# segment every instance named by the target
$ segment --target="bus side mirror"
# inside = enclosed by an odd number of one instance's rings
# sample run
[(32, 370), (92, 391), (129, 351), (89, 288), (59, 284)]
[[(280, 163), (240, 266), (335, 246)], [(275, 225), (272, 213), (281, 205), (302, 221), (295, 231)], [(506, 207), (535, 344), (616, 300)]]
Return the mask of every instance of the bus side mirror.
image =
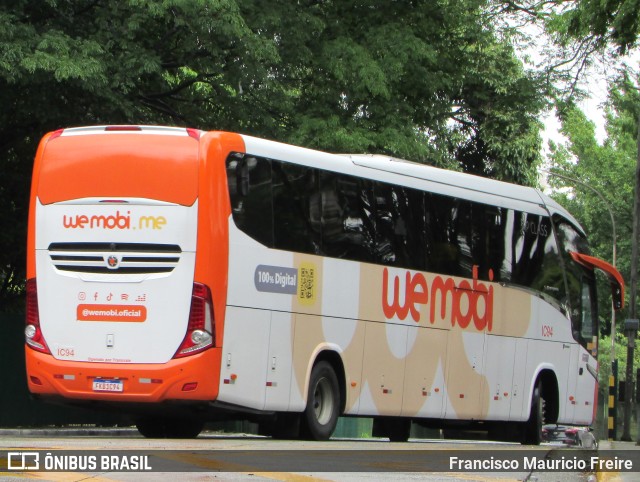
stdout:
[(597, 268), (603, 271), (608, 278), (610, 282), (612, 290), (612, 298), (613, 308), (616, 310), (621, 310), (624, 306), (624, 282), (623, 278), (617, 269), (606, 261), (587, 255), (571, 251), (569, 253), (573, 260), (585, 267), (592, 270)]

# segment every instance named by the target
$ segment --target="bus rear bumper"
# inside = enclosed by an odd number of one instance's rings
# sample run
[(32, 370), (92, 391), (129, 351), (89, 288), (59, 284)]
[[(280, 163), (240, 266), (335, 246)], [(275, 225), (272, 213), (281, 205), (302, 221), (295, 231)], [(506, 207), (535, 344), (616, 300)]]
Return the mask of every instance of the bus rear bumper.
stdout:
[(221, 350), (214, 348), (193, 356), (171, 360), (164, 364), (126, 364), (59, 361), (50, 355), (37, 352), (26, 346), (26, 363), (28, 387), (32, 394), (42, 396), (60, 396), (66, 399), (93, 401), (147, 403), (155, 403), (171, 400), (204, 401), (214, 401), (218, 396)]

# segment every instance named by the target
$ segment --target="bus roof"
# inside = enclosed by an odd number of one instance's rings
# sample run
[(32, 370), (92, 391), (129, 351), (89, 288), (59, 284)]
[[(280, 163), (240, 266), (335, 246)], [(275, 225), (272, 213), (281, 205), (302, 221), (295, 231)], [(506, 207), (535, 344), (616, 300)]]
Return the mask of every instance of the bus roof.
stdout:
[[(154, 126), (92, 126), (59, 130), (44, 139), (47, 161), (43, 165), (40, 174), (39, 197), (44, 204), (95, 195), (124, 196), (143, 190), (144, 197), (157, 198), (160, 192), (171, 202), (190, 206), (197, 198), (198, 154), (198, 140), (219, 132), (203, 132), (190, 129)], [(241, 135), (247, 154), (257, 155), (379, 181), (387, 182), (491, 205), (539, 214), (560, 214), (582, 231), (578, 222), (560, 205), (536, 189), (382, 155), (362, 154), (337, 155), (253, 137)], [(154, 177), (154, 182), (143, 182), (150, 176)]]
[(383, 171), (396, 173), (406, 176), (431, 181), (450, 186), (455, 186), (487, 194), (496, 194), (505, 197), (540, 205), (541, 201), (539, 194), (535, 189), (528, 187), (464, 173), (440, 168), (402, 159), (381, 155), (359, 154), (361, 155), (349, 155), (353, 163), (360, 166)]

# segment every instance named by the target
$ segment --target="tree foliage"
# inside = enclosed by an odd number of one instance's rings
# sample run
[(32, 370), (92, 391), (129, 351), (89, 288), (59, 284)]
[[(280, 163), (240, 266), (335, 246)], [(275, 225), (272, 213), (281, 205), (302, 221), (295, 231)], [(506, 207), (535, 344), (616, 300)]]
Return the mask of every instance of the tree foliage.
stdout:
[[(279, 127), (290, 142), (339, 151), (382, 152), (423, 162), (464, 169), (470, 172), (524, 182), (531, 182), (532, 166), (538, 161), (539, 127), (535, 117), (543, 106), (543, 80), (525, 72), (509, 44), (498, 41), (483, 12), (485, 2), (444, 0), (432, 2), (391, 2), (369, 0), (364, 2), (309, 2), (312, 7), (288, 14), (290, 2), (275, 2), (266, 16), (259, 1), (246, 3), (249, 22), (276, 39), (282, 67), (277, 68), (278, 80), (290, 87), (292, 112)], [(280, 35), (283, 29), (296, 34)], [(296, 25), (309, 25), (299, 30)]]
[(0, 185), (0, 199), (3, 203), (0, 242), (0, 297), (17, 290), (24, 275), (24, 239), (31, 165), (38, 139), (49, 130), (70, 126), (119, 123), (186, 125), (199, 128), (232, 130), (330, 151), (382, 153), (522, 183), (533, 183), (540, 149), (538, 114), (545, 104), (546, 80), (524, 70), (509, 43), (495, 33), (485, 0), (384, 1), (380, 0), (341, 1), (333, 0), (126, 0), (115, 2), (96, 0), (0, 0), (0, 157), (5, 180)]
[(624, 54), (636, 44), (640, 27), (640, 3), (636, 0), (582, 0), (574, 1), (575, 7), (565, 12), (566, 19), (567, 33), (578, 39), (592, 36), (602, 43), (612, 43), (617, 46), (619, 52)]
[(522, 50), (535, 50), (534, 54), (529, 56), (531, 62), (543, 70), (556, 88), (556, 94), (562, 101), (573, 100), (583, 95), (581, 85), (596, 68), (607, 71), (618, 56), (625, 55), (636, 47), (640, 26), (640, 3), (636, 0), (491, 0), (487, 9), (514, 43)]
[[(599, 340), (598, 358), (599, 356), (599, 368), (598, 372), (599, 382), (599, 390), (604, 396), (608, 396), (609, 386), (609, 376), (611, 375), (612, 367), (610, 362), (612, 347), (610, 336), (606, 335)], [(620, 380), (626, 380), (627, 358), (626, 360), (628, 340), (622, 333), (618, 332), (616, 336), (614, 348), (615, 352), (615, 358), (618, 363), (618, 376)], [(636, 339), (634, 348), (634, 366), (640, 366), (640, 339)]]

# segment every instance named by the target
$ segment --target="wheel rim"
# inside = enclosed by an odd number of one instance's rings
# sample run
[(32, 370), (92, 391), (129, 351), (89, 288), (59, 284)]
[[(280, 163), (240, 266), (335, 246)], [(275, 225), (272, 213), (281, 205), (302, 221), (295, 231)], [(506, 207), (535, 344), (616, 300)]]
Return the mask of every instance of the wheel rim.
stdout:
[(325, 426), (331, 419), (334, 410), (333, 395), (330, 382), (327, 378), (324, 377), (319, 380), (315, 387), (313, 401), (313, 406), (315, 417), (318, 423)]

